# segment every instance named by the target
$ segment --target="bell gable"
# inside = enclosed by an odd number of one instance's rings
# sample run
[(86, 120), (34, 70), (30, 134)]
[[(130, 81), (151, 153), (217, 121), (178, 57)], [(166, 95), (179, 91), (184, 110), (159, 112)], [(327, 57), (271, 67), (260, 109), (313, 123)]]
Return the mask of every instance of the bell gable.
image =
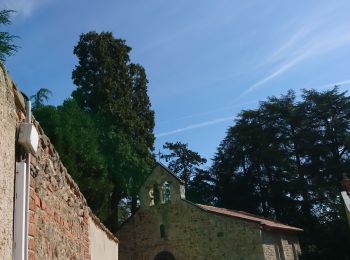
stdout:
[(160, 163), (157, 163), (150, 176), (146, 180), (142, 186), (140, 190), (140, 207), (143, 208), (170, 203), (172, 203), (185, 198), (185, 193), (184, 182), (179, 178), (169, 169)]

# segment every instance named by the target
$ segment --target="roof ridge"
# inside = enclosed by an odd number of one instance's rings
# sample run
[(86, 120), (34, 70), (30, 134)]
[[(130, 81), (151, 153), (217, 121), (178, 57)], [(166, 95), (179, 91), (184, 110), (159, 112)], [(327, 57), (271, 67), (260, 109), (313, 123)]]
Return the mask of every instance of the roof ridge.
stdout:
[(235, 210), (238, 212), (251, 216), (256, 217), (270, 221), (272, 221), (276, 223), (286, 225), (286, 224), (275, 219), (270, 218), (263, 216), (258, 215), (251, 213), (243, 211), (241, 211)]
[(303, 229), (302, 229), (288, 225), (278, 221), (264, 217), (250, 213), (242, 211), (235, 210), (224, 208), (217, 207), (209, 205), (199, 204), (194, 204), (196, 205), (202, 209), (212, 212), (225, 215), (227, 216), (239, 218), (252, 221), (271, 228), (284, 229), (292, 231), (303, 231)]

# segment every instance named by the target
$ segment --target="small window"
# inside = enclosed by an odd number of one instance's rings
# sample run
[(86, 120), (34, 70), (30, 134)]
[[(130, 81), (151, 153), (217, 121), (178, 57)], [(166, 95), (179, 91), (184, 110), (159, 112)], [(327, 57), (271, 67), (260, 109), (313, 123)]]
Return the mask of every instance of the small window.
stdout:
[(160, 201), (160, 192), (157, 184), (154, 184), (153, 188), (154, 202), (155, 205), (158, 205)]
[(160, 226), (160, 236), (161, 238), (165, 238), (165, 227), (162, 223)]
[(149, 191), (149, 195), (150, 201), (149, 206), (152, 206), (160, 204), (158, 203), (164, 204), (171, 201), (171, 183), (167, 181), (163, 183), (163, 185), (158, 186), (158, 184), (154, 184), (152, 188)]
[(217, 237), (223, 237), (224, 233), (223, 235), (223, 232), (218, 232), (217, 235)]
[(171, 186), (170, 182), (166, 181), (165, 183), (164, 181), (163, 188), (163, 199), (164, 203), (170, 202), (171, 200)]
[(150, 201), (149, 206), (154, 206), (155, 205), (154, 202), (154, 191), (152, 187), (149, 191), (149, 193)]
[(184, 185), (180, 185), (180, 195), (181, 199), (185, 199), (185, 189)]
[(157, 183), (152, 186), (154, 187), (149, 190), (149, 195), (150, 201), (149, 206), (153, 206), (158, 204), (160, 200), (160, 194)]

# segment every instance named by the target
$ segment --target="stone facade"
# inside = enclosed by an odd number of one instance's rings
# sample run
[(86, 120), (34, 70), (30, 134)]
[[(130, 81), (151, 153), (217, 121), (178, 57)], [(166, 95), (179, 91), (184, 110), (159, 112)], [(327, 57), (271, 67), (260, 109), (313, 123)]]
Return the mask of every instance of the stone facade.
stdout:
[[(29, 260), (40, 259), (87, 259), (117, 259), (118, 251), (118, 240), (98, 219), (91, 211), (79, 189), (60, 160), (59, 156), (49, 139), (45, 134), (37, 121), (32, 121), (39, 133), (39, 147), (35, 156), (31, 156), (29, 204), (28, 252)], [(0, 178), (1, 184), (0, 197), (1, 201), (0, 212), (0, 259), (12, 259), (14, 186), (15, 178), (15, 162), (21, 160), (16, 156), (16, 130), (20, 122), (24, 121), (25, 117), (24, 98), (8, 75), (3, 67), (1, 67), (0, 76), (0, 111), (1, 115), (0, 130), (0, 163), (1, 171)], [(101, 243), (101, 241), (109, 246), (98, 250), (92, 243)]]
[(280, 259), (291, 260), (298, 259), (298, 255), (299, 255), (301, 251), (299, 243), (298, 238), (296, 234), (290, 233), (286, 233), (275, 231), (272, 232), (267, 230), (262, 230), (262, 243), (264, 254), (265, 259), (272, 260), (276, 260)]
[(12, 253), (12, 244), (13, 236), (12, 232), (13, 228), (13, 201), (14, 187), (15, 157), (15, 140), (17, 116), (14, 95), (10, 88), (6, 87), (8, 85), (12, 83), (12, 82), (3, 71), (4, 68), (0, 65), (0, 141), (0, 259), (11, 259)]
[[(218, 259), (222, 260), (227, 259), (267, 259), (271, 260), (276, 259), (292, 260), (297, 259), (300, 249), (296, 232), (301, 230), (280, 223), (265, 219), (246, 213), (233, 211), (202, 205), (194, 204), (186, 200), (182, 182), (167, 169), (159, 164), (140, 189), (140, 198), (141, 202), (140, 209), (129, 219), (123, 224), (117, 233), (120, 240), (120, 259), (125, 260), (192, 259), (210, 260)], [(164, 183), (170, 184), (170, 196), (165, 194), (165, 188)], [(159, 187), (157, 194), (160, 194), (159, 199), (155, 199), (155, 186)]]
[(35, 122), (40, 134), (40, 145), (36, 156), (32, 157), (31, 170), (30, 196), (29, 207), (30, 212), (29, 241), (30, 259), (90, 259), (88, 226), (89, 212), (86, 201), (62, 164), (56, 151), (43, 132), (39, 125)]

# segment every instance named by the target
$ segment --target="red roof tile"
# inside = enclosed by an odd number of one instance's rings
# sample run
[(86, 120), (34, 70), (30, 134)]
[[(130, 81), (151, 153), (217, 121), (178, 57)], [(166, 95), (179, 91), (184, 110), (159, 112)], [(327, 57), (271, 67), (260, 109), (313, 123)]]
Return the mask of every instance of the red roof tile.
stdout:
[(230, 209), (221, 208), (205, 205), (199, 204), (195, 204), (198, 206), (202, 209), (212, 212), (224, 215), (231, 217), (234, 217), (251, 221), (259, 223), (265, 228), (268, 229), (280, 229), (290, 231), (301, 232), (304, 230), (302, 229), (290, 226), (287, 225), (276, 221), (242, 211), (228, 210)]

